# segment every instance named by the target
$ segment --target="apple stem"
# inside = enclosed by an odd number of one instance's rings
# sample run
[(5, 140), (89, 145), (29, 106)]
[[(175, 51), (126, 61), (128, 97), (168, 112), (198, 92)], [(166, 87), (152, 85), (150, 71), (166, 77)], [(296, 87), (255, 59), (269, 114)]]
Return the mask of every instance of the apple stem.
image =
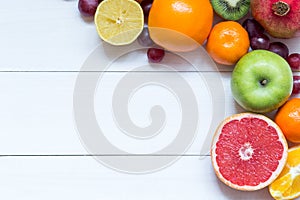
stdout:
[(272, 4), (272, 10), (273, 10), (275, 15), (282, 16), (283, 16), (287, 15), (290, 10), (290, 8), (289, 4), (286, 4), (288, 3), (281, 1), (279, 1)]
[(265, 79), (261, 81), (260, 80), (260, 84), (263, 86), (265, 86), (266, 85), (268, 81)]

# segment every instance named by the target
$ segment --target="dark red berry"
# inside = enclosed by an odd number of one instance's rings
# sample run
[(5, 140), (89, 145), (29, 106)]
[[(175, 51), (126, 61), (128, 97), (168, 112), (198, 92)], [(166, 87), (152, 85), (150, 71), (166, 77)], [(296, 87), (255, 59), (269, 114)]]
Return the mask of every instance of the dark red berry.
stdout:
[(274, 42), (270, 43), (268, 50), (273, 52), (279, 55), (285, 59), (287, 59), (289, 54), (289, 50), (287, 46), (284, 43), (280, 42)]
[(101, 1), (97, 0), (79, 0), (78, 4), (78, 8), (82, 16), (87, 17), (94, 17), (96, 10), (98, 6)]
[(300, 94), (300, 76), (293, 76), (293, 88), (292, 93), (295, 94)]
[(250, 40), (253, 37), (258, 36), (264, 33), (264, 28), (254, 19), (246, 19), (243, 23), (242, 25), (246, 30), (248, 33)]
[(252, 37), (250, 40), (250, 45), (252, 49), (252, 50), (261, 49), (267, 50), (268, 49), (270, 44), (270, 40), (268, 36), (264, 34), (260, 34), (262, 35)]
[(300, 70), (300, 54), (298, 53), (292, 53), (294, 54), (290, 54), (287, 59), (288, 62), (290, 66), (293, 70)]
[(141, 5), (142, 9), (143, 9), (144, 17), (147, 18), (148, 18), (150, 10), (152, 6), (153, 0), (143, 0), (140, 5)]
[(149, 62), (158, 63), (162, 60), (165, 54), (165, 51), (163, 49), (155, 48), (149, 48), (147, 52), (147, 54)]

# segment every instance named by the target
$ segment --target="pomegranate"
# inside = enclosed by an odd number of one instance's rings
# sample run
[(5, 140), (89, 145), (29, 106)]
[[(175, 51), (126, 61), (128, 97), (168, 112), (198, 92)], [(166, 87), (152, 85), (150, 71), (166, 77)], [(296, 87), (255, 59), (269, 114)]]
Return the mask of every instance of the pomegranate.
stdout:
[(253, 17), (262, 25), (271, 36), (278, 38), (290, 38), (295, 36), (300, 29), (300, 0), (251, 0), (251, 9)]

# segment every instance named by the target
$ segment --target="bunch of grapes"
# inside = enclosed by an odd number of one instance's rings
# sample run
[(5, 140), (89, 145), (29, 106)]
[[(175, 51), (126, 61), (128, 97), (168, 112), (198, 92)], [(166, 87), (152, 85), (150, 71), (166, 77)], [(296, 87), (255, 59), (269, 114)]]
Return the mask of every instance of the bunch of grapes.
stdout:
[(287, 59), (289, 53), (289, 49), (288, 48), (284, 43), (280, 42), (270, 42), (270, 38), (264, 33), (265, 31), (263, 27), (254, 19), (246, 19), (242, 24), (248, 33), (250, 41), (250, 45), (253, 50), (259, 49), (268, 50), (278, 54), (279, 55), (284, 58)]
[[(247, 19), (243, 22), (242, 26), (247, 30), (249, 36), (251, 49), (254, 50), (259, 49), (268, 50), (277, 54), (286, 59), (290, 66), (292, 70), (300, 70), (300, 55), (299, 53), (295, 53), (289, 54), (289, 50), (288, 48), (284, 43), (280, 42), (270, 42), (270, 38), (264, 33), (265, 31), (263, 27), (254, 19)], [(294, 76), (294, 79), (293, 94), (297, 94), (300, 93), (300, 76)]]

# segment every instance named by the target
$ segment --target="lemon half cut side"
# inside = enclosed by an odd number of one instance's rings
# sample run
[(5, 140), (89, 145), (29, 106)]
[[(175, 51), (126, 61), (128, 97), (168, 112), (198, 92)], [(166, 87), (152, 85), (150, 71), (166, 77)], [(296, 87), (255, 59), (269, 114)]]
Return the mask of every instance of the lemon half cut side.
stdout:
[(144, 18), (143, 11), (139, 3), (133, 0), (103, 0), (98, 6), (95, 15), (94, 20), (99, 37), (106, 42), (113, 45), (126, 45), (132, 43), (139, 36), (143, 29), (144, 23)]

